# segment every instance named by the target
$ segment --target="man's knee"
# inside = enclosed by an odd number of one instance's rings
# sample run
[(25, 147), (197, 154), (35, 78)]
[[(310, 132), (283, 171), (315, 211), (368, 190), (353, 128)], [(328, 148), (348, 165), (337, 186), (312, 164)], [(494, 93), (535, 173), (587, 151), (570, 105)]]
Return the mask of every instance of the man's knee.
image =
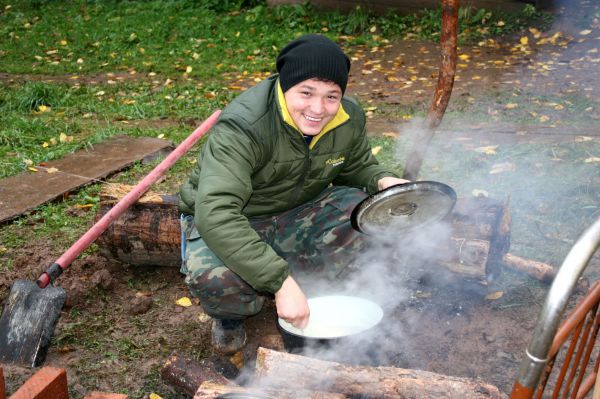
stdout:
[(225, 266), (221, 266), (206, 271), (196, 276), (187, 275), (186, 282), (192, 294), (200, 299), (201, 305), (206, 313), (211, 316), (217, 318), (233, 319), (244, 318), (257, 314), (261, 309), (264, 302), (264, 298), (238, 276)]

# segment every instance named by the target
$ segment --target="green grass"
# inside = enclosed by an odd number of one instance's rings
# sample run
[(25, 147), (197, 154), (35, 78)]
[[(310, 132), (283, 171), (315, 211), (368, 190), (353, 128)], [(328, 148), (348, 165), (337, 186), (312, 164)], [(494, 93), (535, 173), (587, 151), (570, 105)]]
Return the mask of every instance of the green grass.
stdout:
[[(359, 7), (348, 15), (335, 12), (320, 12), (307, 3), (303, 5), (286, 5), (270, 8), (259, 1), (241, 3), (251, 6), (238, 11), (231, 1), (217, 8), (214, 2), (200, 2), (188, 0), (155, 1), (95, 1), (16, 2), (10, 5), (3, 1), (4, 11), (0, 16), (0, 50), (4, 71), (14, 73), (78, 74), (103, 71), (126, 71), (151, 72), (173, 76), (208, 79), (218, 78), (223, 72), (272, 71), (272, 61), (281, 47), (299, 33), (320, 32), (334, 35), (355, 35), (349, 39), (350, 43), (375, 43), (381, 38), (410, 34), (419, 38), (436, 39), (440, 31), (441, 9), (404, 16), (393, 14), (377, 16)], [(460, 12), (460, 38), (470, 40), (506, 34), (533, 24), (540, 26), (547, 26), (548, 16), (537, 12), (530, 5), (520, 13), (512, 14), (465, 9)]]
[[(376, 46), (386, 39), (410, 33), (423, 38), (433, 38), (439, 29), (440, 9), (407, 16), (377, 16), (359, 7), (348, 15), (319, 11), (309, 4), (268, 7), (261, 1), (215, 1), (199, 2), (188, 0), (156, 1), (37, 1), (0, 2), (0, 50), (3, 72), (63, 75), (57, 82), (25, 80), (25, 83), (0, 83), (0, 178), (27, 170), (28, 164), (51, 161), (78, 149), (85, 148), (119, 133), (144, 136), (164, 135), (177, 143), (189, 133), (189, 128), (176, 121), (201, 120), (215, 109), (223, 107), (240, 92), (229, 88), (228, 82), (239, 76), (263, 76), (273, 71), (273, 60), (281, 47), (299, 33), (320, 32), (337, 39), (343, 34), (345, 46), (365, 44)], [(530, 10), (509, 18), (501, 13), (461, 11), (462, 36), (476, 37), (468, 27), (493, 25), (501, 19), (506, 21), (504, 26), (477, 34), (501, 34), (544, 19)], [(175, 121), (175, 126), (167, 129), (129, 127), (127, 121), (158, 121), (166, 119)], [(112, 74), (100, 84), (87, 76), (100, 73)]]

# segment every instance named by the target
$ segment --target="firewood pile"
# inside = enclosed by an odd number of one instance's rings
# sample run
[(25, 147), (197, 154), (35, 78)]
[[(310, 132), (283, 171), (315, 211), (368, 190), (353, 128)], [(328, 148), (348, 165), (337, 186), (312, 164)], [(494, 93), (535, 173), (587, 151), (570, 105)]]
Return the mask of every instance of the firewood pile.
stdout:
[[(554, 279), (555, 271), (552, 266), (510, 254), (510, 230), (511, 218), (508, 200), (502, 202), (488, 197), (459, 198), (452, 212), (446, 222), (451, 226), (451, 234), (446, 242), (438, 243), (435, 249), (439, 254), (437, 264), (442, 272), (448, 273), (459, 278), (477, 282), (485, 285), (489, 275), (499, 268), (506, 268), (526, 274), (533, 278), (548, 283)], [(109, 227), (97, 241), (101, 254), (109, 259), (133, 265), (146, 265), (179, 267), (181, 262), (180, 255), (180, 243), (181, 237), (176, 195), (148, 193), (109, 226)], [(119, 199), (128, 192), (128, 187), (117, 188), (112, 185), (107, 187), (101, 195), (101, 208), (97, 215), (98, 219), (108, 212)]]

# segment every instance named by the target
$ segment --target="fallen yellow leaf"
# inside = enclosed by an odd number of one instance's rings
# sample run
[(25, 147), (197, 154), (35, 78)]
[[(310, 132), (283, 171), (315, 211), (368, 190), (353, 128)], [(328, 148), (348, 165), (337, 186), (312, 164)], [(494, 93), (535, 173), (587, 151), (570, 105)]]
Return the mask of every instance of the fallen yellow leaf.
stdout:
[(377, 146), (372, 148), (372, 153), (373, 155), (377, 155), (379, 153), (382, 148), (381, 146)]
[(523, 45), (527, 45), (529, 41), (528, 37), (526, 36), (524, 36), (520, 38), (520, 43)]
[(502, 297), (503, 296), (503, 292), (501, 291), (497, 291), (486, 295), (485, 299), (488, 300), (496, 300)]
[(546, 121), (550, 120), (550, 117), (549, 117), (545, 115), (541, 115), (539, 119), (540, 121), (540, 122), (544, 123), (542, 122), (548, 122)]
[(150, 393), (149, 398), (150, 399), (161, 399), (163, 398), (159, 395), (155, 393)]
[(490, 170), (489, 174), (496, 174), (505, 172), (514, 171), (516, 170), (516, 166), (512, 163), (508, 162), (503, 162), (505, 163), (501, 163), (492, 165), (492, 169)]
[(206, 324), (212, 320), (212, 318), (205, 313), (202, 313), (198, 315), (198, 319), (202, 324)]
[(70, 142), (73, 141), (73, 136), (69, 136), (64, 133), (60, 133), (59, 137), (59, 141), (62, 143)]
[(496, 145), (494, 146), (490, 146), (480, 147), (475, 149), (476, 152), (483, 153), (487, 155), (492, 155), (496, 154), (496, 149), (499, 147)]
[(241, 369), (243, 368), (244, 364), (244, 357), (242, 351), (238, 351), (233, 355), (229, 358), (230, 363), (240, 370)]
[(467, 61), (471, 58), (470, 57), (468, 54), (460, 54), (458, 57), (460, 60)]
[(529, 31), (533, 34), (534, 38), (538, 39), (541, 35), (541, 32), (537, 29), (533, 27), (531, 27), (530, 26)]
[(189, 307), (192, 306), (192, 302), (191, 302), (190, 298), (186, 297), (181, 297), (183, 298), (179, 298), (175, 303), (179, 306), (185, 307)]
[(33, 172), (37, 172), (38, 170), (36, 168), (32, 167), (28, 167), (28, 171), (29, 170)]
[(93, 207), (95, 205), (93, 204), (78, 204), (74, 205), (74, 208), (80, 209), (84, 209)]
[(513, 109), (518, 107), (518, 104), (516, 103), (509, 103), (505, 105), (505, 108), (509, 109)]

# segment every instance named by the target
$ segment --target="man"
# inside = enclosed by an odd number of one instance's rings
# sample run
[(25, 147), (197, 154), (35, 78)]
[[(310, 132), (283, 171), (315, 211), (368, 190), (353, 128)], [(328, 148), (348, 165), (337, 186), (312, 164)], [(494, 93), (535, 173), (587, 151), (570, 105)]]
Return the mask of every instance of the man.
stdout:
[(244, 319), (259, 312), (266, 296), (274, 295), (278, 316), (300, 328), (305, 327), (309, 319), (307, 299), (296, 277), (304, 275), (335, 277), (364, 245), (361, 235), (351, 228), (349, 217), (355, 205), (371, 193), (405, 181), (379, 165), (372, 154), (365, 132), (365, 115), (357, 103), (344, 97), (351, 62), (339, 46), (324, 36), (311, 34), (292, 41), (279, 54), (276, 64), (278, 73), (243, 93), (226, 107), (210, 133), (188, 182), (183, 185), (180, 194), (183, 240), (183, 272), (192, 295), (198, 297), (205, 312), (214, 318), (212, 329), (212, 345), (222, 353), (234, 353), (245, 344)]

